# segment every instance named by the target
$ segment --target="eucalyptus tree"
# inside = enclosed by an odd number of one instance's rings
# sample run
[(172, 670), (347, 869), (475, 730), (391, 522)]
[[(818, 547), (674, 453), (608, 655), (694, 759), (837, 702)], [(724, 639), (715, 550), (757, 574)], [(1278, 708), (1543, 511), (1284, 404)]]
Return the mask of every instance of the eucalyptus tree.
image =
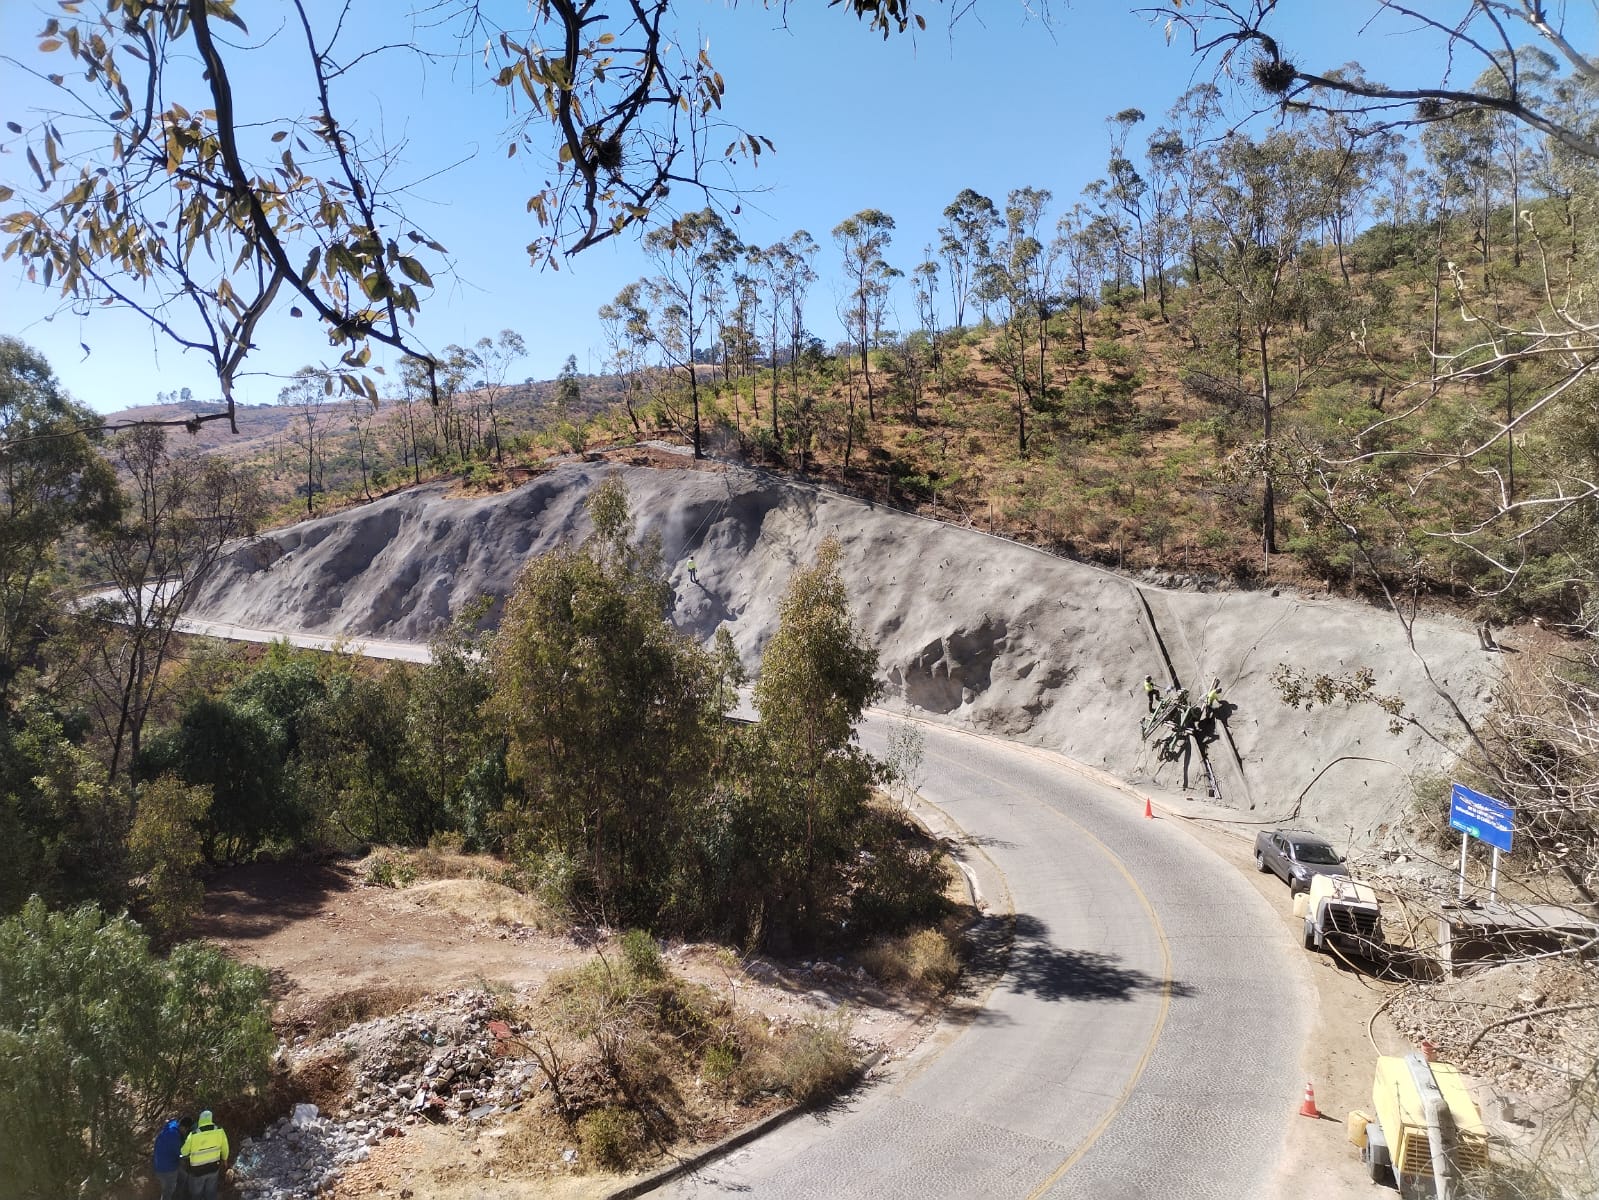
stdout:
[(600, 307), (598, 313), (608, 352), (607, 364), (621, 384), (623, 403), (636, 434), (642, 437), (643, 429), (638, 410), (648, 365), (648, 348), (652, 341), (649, 312), (645, 306), (644, 281), (636, 281), (625, 286), (610, 303)]
[(644, 238), (644, 248), (658, 271), (646, 283), (653, 316), (651, 325), (657, 345), (670, 365), (684, 371), (692, 405), (692, 439), (695, 458), (703, 457), (697, 362), (702, 337), (713, 327), (713, 313), (721, 292), (723, 275), (740, 250), (737, 238), (714, 209), (708, 208), (683, 215), (670, 224), (650, 231)]
[(1207, 170), (1210, 160), (1202, 148), (1212, 139), (1212, 131), (1221, 114), (1221, 93), (1213, 83), (1199, 83), (1188, 89), (1168, 110), (1167, 119), (1183, 151), (1172, 161), (1178, 198), (1178, 207), (1187, 229), (1187, 252), (1190, 283), (1198, 283), (1201, 276), (1197, 219), (1201, 197), (1208, 184)]
[(839, 223), (831, 232), (843, 258), (843, 268), (851, 289), (848, 295), (851, 307), (850, 321), (860, 353), (867, 395), (869, 418), (875, 420), (874, 393), (870, 370), (870, 350), (880, 325), (892, 278), (899, 274), (883, 257), (891, 241), (895, 223), (891, 216), (877, 209), (865, 209)]
[(1144, 120), (1145, 114), (1137, 108), (1126, 108), (1106, 119), (1106, 123), (1110, 136), (1110, 155), (1107, 163), (1103, 194), (1107, 202), (1122, 212), (1131, 222), (1128, 244), (1131, 257), (1137, 263), (1139, 285), (1142, 298), (1148, 299), (1148, 269), (1144, 217), (1144, 198), (1148, 191), (1148, 185), (1126, 153), (1126, 143), (1133, 126)]
[(953, 313), (953, 329), (965, 328), (965, 304), (975, 293), (978, 269), (992, 256), (991, 243), (1002, 222), (993, 200), (967, 187), (944, 210), (945, 223), (939, 227), (941, 254), (947, 267)]
[(99, 419), (89, 410), (68, 398), (45, 359), (18, 339), (0, 335), (0, 722), (9, 718), (11, 693), (19, 672), (31, 663), (55, 621), (53, 599), (57, 554), (70, 532), (82, 526), (94, 531), (107, 527), (119, 515), (121, 499), (112, 469), (95, 448), (100, 440)]
[(789, 236), (785, 244), (788, 250), (781, 282), (785, 313), (784, 322), (789, 341), (789, 360), (792, 384), (797, 391), (799, 385), (799, 369), (806, 336), (805, 311), (810, 290), (820, 277), (813, 266), (820, 247), (808, 232), (802, 229)]
[[(771, 413), (771, 440), (775, 447), (778, 437), (777, 414), (782, 340), (781, 329), (784, 304), (782, 290), (782, 280), (787, 269), (786, 258), (791, 252), (784, 242), (778, 242), (764, 248), (750, 246), (747, 251), (753, 269), (756, 273), (757, 286), (764, 289), (768, 298), (765, 314), (769, 321), (768, 345), (770, 350), (771, 374), (769, 401)], [(759, 405), (752, 386), (752, 402), (755, 408), (755, 421), (759, 422)]]
[[(979, 286), (984, 299), (999, 306), (1003, 318), (1000, 331), (989, 352), (1004, 369), (1012, 384), (1019, 454), (1027, 453), (1027, 411), (1043, 402), (1047, 392), (1047, 326), (1055, 301), (1054, 265), (1058, 247), (1053, 242), (1047, 245), (1040, 238), (1044, 212), (1052, 196), (1048, 191), (1029, 187), (1014, 190), (1007, 196), (1004, 236), (980, 271)], [(1038, 374), (1033, 375), (1032, 356), (1036, 347)]]
[(371, 486), (375, 451), (374, 427), (377, 405), (364, 395), (352, 393), (345, 398), (345, 416), (351, 433), (355, 438), (362, 493), (365, 499), (369, 501), (373, 499)]
[(278, 403), (295, 411), (290, 427), (290, 439), (300, 450), (303, 459), (307, 517), (314, 515), (316, 494), (322, 490), (325, 466), (325, 447), (331, 416), (327, 411), (334, 387), (334, 377), (321, 369), (308, 365), (297, 369), (290, 383), (279, 391)]
[(778, 396), (782, 334), (786, 334), (787, 344), (786, 354), (790, 370), (791, 386), (796, 398), (799, 392), (799, 370), (801, 342), (804, 336), (804, 313), (809, 291), (818, 277), (812, 264), (819, 247), (806, 230), (797, 230), (785, 240), (773, 244), (760, 252), (761, 271), (770, 295), (771, 343), (773, 366), (771, 397), (770, 427), (773, 446), (779, 444), (780, 433)]
[(484, 335), (462, 353), (475, 382), (489, 421), (494, 456), (497, 464), (503, 464), (503, 448), (499, 426), (499, 402), (507, 392), (511, 367), (526, 355), (525, 339), (517, 332), (506, 327), (494, 339)]
[(1502, 171), (1494, 155), (1494, 128), (1485, 112), (1471, 108), (1449, 119), (1433, 122), (1424, 129), (1420, 139), (1429, 164), (1444, 183), (1446, 197), (1469, 197), (1475, 230), (1474, 249), (1485, 269), (1491, 259), (1491, 227), (1495, 190)]
[(644, 925), (654, 922), (670, 881), (672, 861), (684, 833), (684, 817), (712, 754), (711, 719), (718, 682), (708, 654), (664, 620), (672, 592), (663, 569), (659, 539), (633, 540), (634, 523), (624, 486), (613, 477), (594, 490), (587, 503), (594, 534), (580, 546), (564, 547), (532, 560), (520, 574), (490, 652), (492, 695), (485, 704), (506, 731), (510, 773), (519, 795), (507, 814), (514, 849), (563, 856), (576, 866), (599, 913), (609, 920)]
[(1088, 207), (1079, 201), (1058, 219), (1053, 244), (1054, 252), (1064, 264), (1065, 302), (1073, 311), (1079, 353), (1086, 353), (1086, 314), (1092, 304), (1104, 272), (1104, 245), (1095, 234), (1094, 218)]
[[(1375, 131), (1352, 122), (1347, 115), (1336, 112), (1310, 113), (1300, 124), (1308, 139), (1307, 150), (1317, 161), (1323, 189), (1325, 242), (1331, 240), (1344, 286), (1351, 285), (1345, 249), (1354, 233), (1365, 225), (1373, 179), (1387, 145), (1382, 131)], [(1364, 77), (1358, 64), (1351, 64), (1333, 73), (1336, 77), (1356, 79)]]
[(932, 246), (926, 246), (923, 251), (924, 259), (912, 271), (912, 286), (920, 327), (935, 345), (940, 335), (936, 300), (939, 288), (939, 263), (933, 255)]
[[(1309, 238), (1326, 216), (1325, 186), (1301, 133), (1276, 132), (1259, 141), (1238, 134), (1212, 151), (1212, 178), (1200, 215), (1203, 231), (1200, 253), (1211, 278), (1210, 286), (1236, 305), (1237, 320), (1249, 343), (1240, 347), (1240, 369), (1248, 358), (1255, 374), (1261, 444), (1269, 450), (1274, 440), (1274, 414), (1294, 397), (1306, 380), (1302, 369), (1296, 369), (1291, 386), (1282, 388), (1272, 373), (1276, 340), (1310, 324), (1307, 319), (1315, 294), (1315, 271), (1300, 259)], [(1268, 554), (1277, 550), (1274, 468), (1264, 460), (1260, 470), (1262, 543)]]
[[(733, 302), (720, 331), (725, 365), (729, 373), (736, 364), (739, 383), (752, 375), (755, 362), (761, 355), (760, 324), (763, 318), (762, 303), (761, 251), (758, 247), (746, 246), (741, 248), (731, 276), (731, 291)], [(751, 382), (751, 397), (754, 419), (758, 422), (759, 416), (755, 385)]]
[(914, 425), (920, 421), (920, 406), (925, 385), (925, 377), (928, 367), (937, 365), (941, 354), (937, 301), (939, 285), (939, 265), (930, 246), (925, 246), (923, 261), (912, 270), (911, 283), (920, 327), (918, 331), (902, 339), (900, 344), (910, 401), (910, 419)]
[(562, 420), (571, 419), (583, 399), (576, 354), (568, 354), (557, 374), (551, 405)]
[(814, 926), (825, 881), (858, 852), (851, 839), (870, 793), (873, 766), (856, 741), (856, 729), (865, 708), (881, 693), (876, 675), (877, 654), (852, 618), (840, 567), (842, 548), (835, 538), (823, 541), (812, 565), (795, 572), (778, 606), (779, 626), (763, 652), (753, 700), (760, 717), (758, 737), (764, 763), (769, 765), (755, 785), (768, 815), (771, 889), (802, 927)]
[(111, 443), (112, 459), (125, 482), (125, 509), (118, 522), (89, 541), (87, 559), (96, 576), (109, 584), (106, 595), (84, 606), (80, 614), (96, 631), (88, 641), (88, 680), (112, 778), (137, 757), (146, 719), (163, 683), (162, 670), (170, 655), (179, 623), (205, 579), (234, 539), (252, 534), (263, 509), (255, 476), (215, 456), (190, 451), (172, 452), (163, 429), (139, 426), (119, 434)]
[(1179, 134), (1166, 126), (1153, 131), (1147, 143), (1146, 158), (1148, 166), (1148, 196), (1149, 206), (1144, 242), (1149, 268), (1155, 279), (1158, 305), (1162, 320), (1166, 317), (1168, 296), (1167, 277), (1175, 252), (1180, 229), (1181, 195), (1179, 180), (1187, 150)]

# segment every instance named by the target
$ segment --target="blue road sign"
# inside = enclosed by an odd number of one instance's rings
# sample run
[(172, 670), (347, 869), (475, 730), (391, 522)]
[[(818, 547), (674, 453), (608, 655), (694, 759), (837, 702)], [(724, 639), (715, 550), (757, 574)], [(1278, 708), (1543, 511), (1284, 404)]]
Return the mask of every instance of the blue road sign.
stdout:
[(1506, 852), (1511, 851), (1512, 835), (1513, 809), (1499, 800), (1481, 794), (1459, 784), (1453, 784), (1451, 796), (1450, 827)]

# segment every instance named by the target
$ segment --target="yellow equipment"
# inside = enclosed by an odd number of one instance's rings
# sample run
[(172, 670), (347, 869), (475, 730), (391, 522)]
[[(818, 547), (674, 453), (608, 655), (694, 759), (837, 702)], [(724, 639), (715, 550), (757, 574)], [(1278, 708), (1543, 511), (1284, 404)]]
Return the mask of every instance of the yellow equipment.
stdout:
[(1372, 1094), (1376, 1120), (1362, 1121), (1351, 1113), (1349, 1139), (1359, 1146), (1373, 1182), (1385, 1182), (1391, 1175), (1405, 1200), (1436, 1196), (1440, 1200), (1450, 1200), (1457, 1194), (1462, 1174), (1486, 1169), (1489, 1164), (1487, 1131), (1456, 1067), (1446, 1063), (1427, 1061), (1419, 1052), (1404, 1056), (1385, 1056), (1378, 1058)]

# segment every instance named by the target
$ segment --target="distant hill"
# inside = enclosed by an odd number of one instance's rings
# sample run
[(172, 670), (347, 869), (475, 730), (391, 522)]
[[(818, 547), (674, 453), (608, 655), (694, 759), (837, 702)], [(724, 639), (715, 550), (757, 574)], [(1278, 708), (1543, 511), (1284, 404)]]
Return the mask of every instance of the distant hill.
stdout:
[[(218, 452), (232, 458), (247, 460), (266, 451), (273, 438), (285, 435), (294, 415), (292, 408), (275, 405), (240, 405), (236, 410), (238, 433), (234, 434), (226, 420), (209, 421), (201, 425), (196, 433), (188, 433), (180, 428), (174, 432), (185, 443), (201, 450)], [(106, 424), (113, 425), (144, 421), (177, 421), (226, 411), (219, 402), (198, 403), (192, 402), (155, 404), (130, 407), (105, 415)]]

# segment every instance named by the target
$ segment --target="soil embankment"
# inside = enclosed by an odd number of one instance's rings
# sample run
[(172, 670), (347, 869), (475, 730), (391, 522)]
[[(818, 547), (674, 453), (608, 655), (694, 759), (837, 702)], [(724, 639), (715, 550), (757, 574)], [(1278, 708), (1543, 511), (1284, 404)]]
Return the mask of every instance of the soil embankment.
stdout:
[[(1262, 822), (1293, 821), (1358, 838), (1377, 833), (1402, 809), (1411, 775), (1445, 768), (1458, 732), (1393, 614), (1335, 598), (1234, 590), (1160, 589), (1003, 540), (743, 469), (670, 470), (585, 463), (558, 467), (511, 491), (485, 496), (453, 497), (444, 485), (425, 486), (277, 531), (235, 551), (202, 590), (193, 615), (243, 626), (422, 642), (469, 602), (485, 594), (503, 600), (528, 559), (587, 533), (584, 500), (599, 480), (618, 471), (629, 489), (640, 534), (659, 536), (675, 589), (674, 622), (692, 636), (708, 640), (724, 622), (751, 667), (776, 626), (777, 604), (791, 572), (830, 534), (843, 541), (843, 569), (859, 620), (879, 651), (886, 704), (1059, 751), (1129, 781), (1174, 791), (1182, 786), (1182, 764), (1161, 762), (1139, 734), (1145, 672), (1168, 684), (1172, 673), (1197, 696), (1217, 677), (1229, 708), (1211, 750), (1221, 803)], [(1424, 618), (1415, 625), (1416, 649), (1468, 715), (1488, 705), (1496, 664), (1463, 622)], [(1376, 692), (1400, 696), (1421, 727), (1390, 735), (1388, 715), (1372, 705), (1293, 710), (1282, 703), (1270, 677), (1283, 663), (1313, 674), (1373, 669)], [(1203, 796), (1206, 776), (1199, 762), (1190, 763), (1190, 783)]]

